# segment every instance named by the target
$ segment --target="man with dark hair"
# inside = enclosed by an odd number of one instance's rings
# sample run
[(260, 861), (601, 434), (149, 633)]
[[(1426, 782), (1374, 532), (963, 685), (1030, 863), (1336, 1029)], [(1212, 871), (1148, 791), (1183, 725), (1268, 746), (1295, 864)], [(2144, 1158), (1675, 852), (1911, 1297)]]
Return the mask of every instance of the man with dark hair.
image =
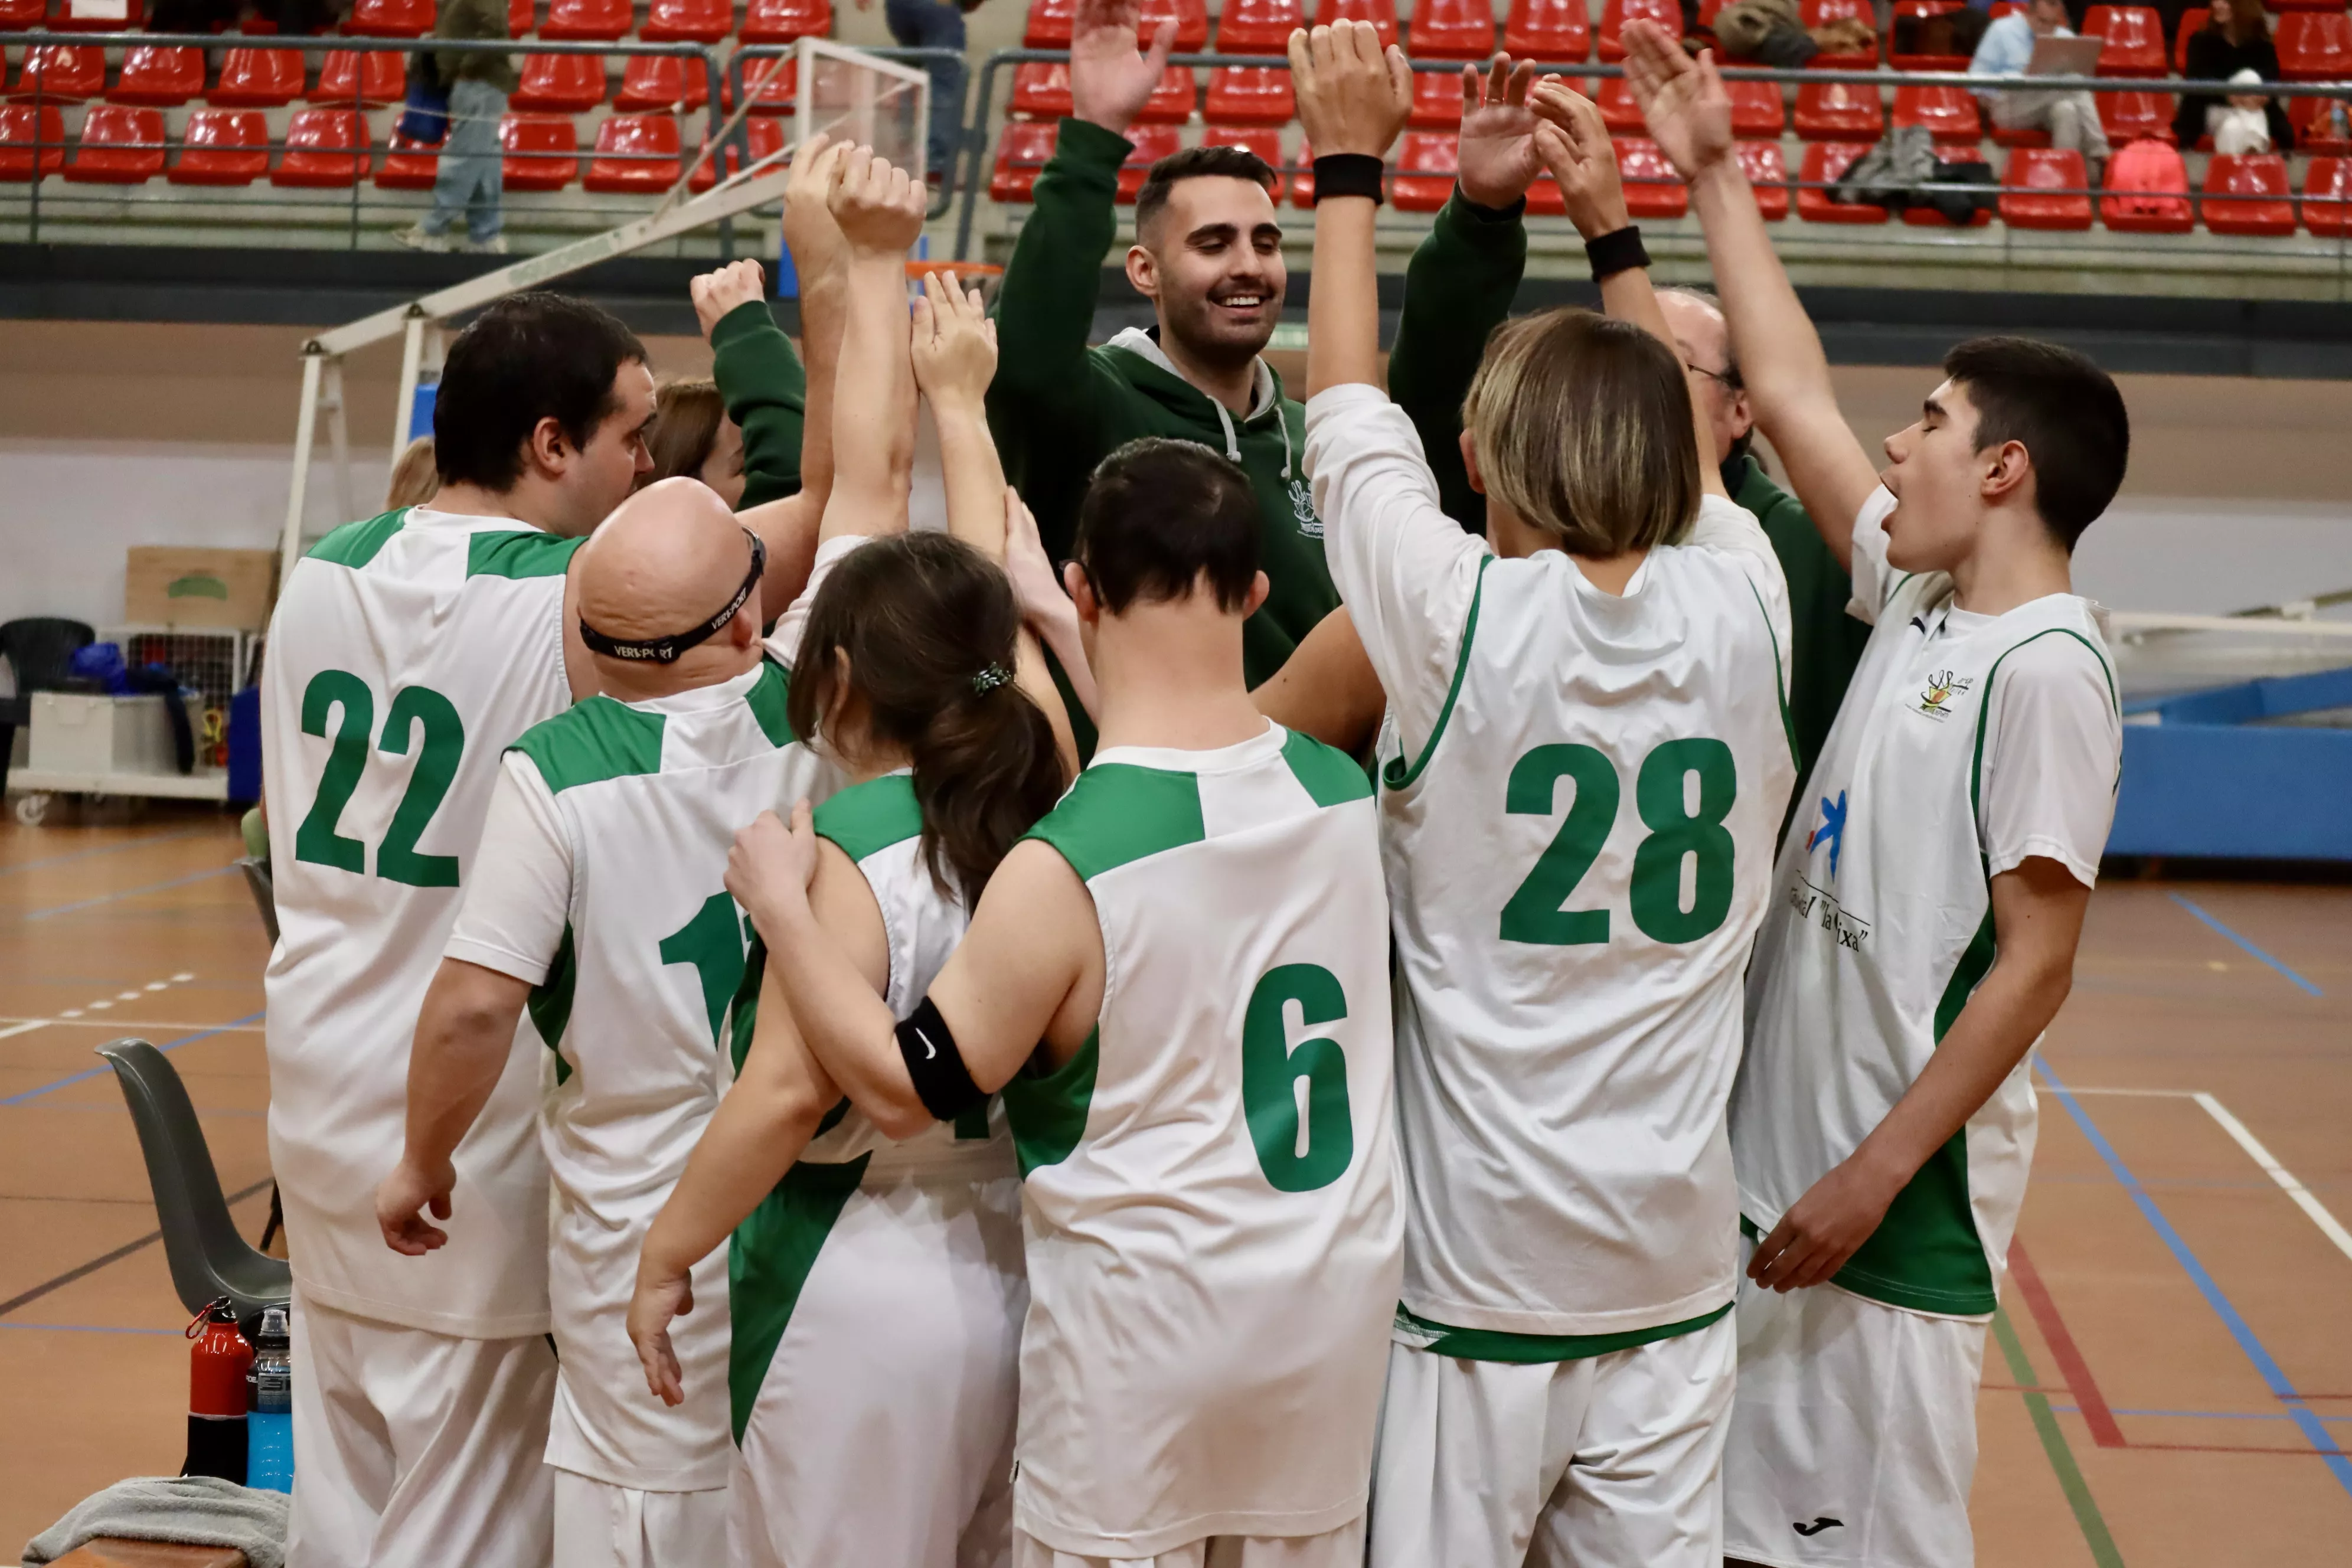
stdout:
[[(573, 563), (579, 546), (650, 466), (642, 434), (654, 411), (654, 382), (635, 336), (593, 304), (528, 292), (493, 304), (451, 346), (436, 412), (436, 453), (444, 484), (432, 501), (335, 529), (297, 563), (277, 603), (263, 682), (265, 774), (269, 797), (295, 829), (275, 865), (281, 935), (266, 973), (271, 1146), (294, 1263), (296, 1484), (288, 1557), (299, 1568), (441, 1561), (545, 1564), (551, 1552), (551, 1491), (542, 1460), (556, 1371), (547, 1342), (547, 1170), (534, 1133), (544, 1048), (522, 1028), (483, 1116), (453, 1153), (457, 1208), (446, 1245), (423, 1259), (403, 1259), (383, 1247), (369, 1191), (403, 1149), (410, 1040), (468, 879), (503, 749), (598, 686), (580, 630)], [(768, 614), (780, 610), (798, 584), (765, 582)]]
[[(1149, 441), (1115, 451), (1086, 500), (1066, 577), (1100, 693), (1101, 747), (1066, 796), (1002, 862), (959, 945), (908, 1021), (900, 1025), (796, 896), (806, 872), (788, 876), (769, 967), (818, 1061), (858, 1110), (902, 1136), (1001, 1096), (1022, 1158), (1030, 1308), (1023, 1337), (1013, 1561), (1019, 1568), (1098, 1568), (1143, 1562), (1265, 1568), (1361, 1568), (1371, 1450), (1399, 1273), (1386, 903), (1369, 783), (1350, 759), (1259, 716), (1243, 678), (1244, 620), (1266, 595), (1245, 479), (1223, 458), (1180, 441)], [(798, 866), (813, 864), (815, 843), (804, 803), (792, 826)]]
[(1747, 1048), (1732, 1096), (1729, 1135), (1750, 1252), (1738, 1310), (1741, 1362), (1724, 1476), (1726, 1556), (1738, 1562), (1882, 1568), (1968, 1568), (1977, 1378), (2035, 1142), (2032, 1051), (2068, 993), (2077, 940), (2112, 816), (2122, 724), (2100, 608), (2071, 591), (2071, 549), (2121, 485), (2128, 449), (2128, 416), (2111, 378), (2074, 351), (2013, 338), (1978, 338), (1953, 350), (1917, 423), (1885, 438), (1886, 468), (1877, 472), (1840, 411), (1821, 343), (1780, 266), (1731, 142), (1729, 100), (1709, 58), (1691, 61), (1663, 30), (1638, 21), (1626, 26), (1628, 76), (1653, 134), (1689, 184), (1749, 399), (1829, 549), (1853, 579), (1851, 613), (1874, 628), (1780, 850), (1774, 894), (1749, 973)]

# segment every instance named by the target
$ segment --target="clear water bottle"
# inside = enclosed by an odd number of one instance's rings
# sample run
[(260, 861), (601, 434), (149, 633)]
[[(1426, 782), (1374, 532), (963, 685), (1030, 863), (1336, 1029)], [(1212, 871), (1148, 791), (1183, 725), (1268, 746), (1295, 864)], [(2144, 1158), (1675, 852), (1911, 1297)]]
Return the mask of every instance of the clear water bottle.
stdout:
[(256, 1338), (254, 1357), (249, 1376), (251, 1388), (247, 1486), (290, 1493), (293, 1472), (290, 1402), (291, 1349), (287, 1307), (266, 1307)]

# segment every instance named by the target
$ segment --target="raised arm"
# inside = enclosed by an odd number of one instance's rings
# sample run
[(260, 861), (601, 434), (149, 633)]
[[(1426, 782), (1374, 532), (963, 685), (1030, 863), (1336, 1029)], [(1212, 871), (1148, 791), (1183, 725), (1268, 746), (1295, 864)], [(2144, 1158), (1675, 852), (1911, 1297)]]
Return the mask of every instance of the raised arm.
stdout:
[[(1293, 32), (1288, 47), (1302, 123), (1320, 162), (1338, 155), (1381, 160), (1404, 124), (1411, 107), (1411, 72), (1400, 49), (1380, 46), (1377, 30), (1368, 22), (1342, 22)], [(1333, 386), (1360, 384), (1380, 386), (1378, 298), (1374, 250), (1374, 226), (1378, 204), (1371, 195), (1318, 194), (1314, 227), (1314, 286), (1309, 299), (1308, 398)]]
[(910, 363), (904, 275), (904, 256), (920, 232), (924, 205), (923, 186), (906, 173), (862, 148), (846, 154), (837, 165), (827, 205), (849, 251), (841, 359), (835, 376), (835, 471), (819, 538), (895, 532), (905, 529), (915, 440), (915, 384)]
[(1265, 716), (1352, 755), (1362, 755), (1374, 738), (1386, 705), (1386, 697), (1345, 605), (1326, 616), (1297, 646), (1278, 671), (1253, 691), (1253, 700)]
[(1821, 341), (1777, 258), (1748, 180), (1732, 154), (1729, 101), (1710, 53), (1692, 61), (1660, 27), (1637, 20), (1624, 28), (1628, 79), (1653, 135), (1686, 181), (1704, 232), (1716, 287), (1758, 423), (1787, 465), (1795, 491), (1842, 567), (1850, 569), (1853, 521), (1878, 482), (1875, 467), (1840, 411)]
[(965, 293), (951, 271), (943, 279), (936, 272), (927, 274), (912, 311), (911, 353), (914, 381), (931, 409), (940, 447), (949, 532), (1001, 560), (1005, 543), (1005, 479), (986, 416), (985, 397), (998, 363), (996, 324), (986, 316), (977, 289)]

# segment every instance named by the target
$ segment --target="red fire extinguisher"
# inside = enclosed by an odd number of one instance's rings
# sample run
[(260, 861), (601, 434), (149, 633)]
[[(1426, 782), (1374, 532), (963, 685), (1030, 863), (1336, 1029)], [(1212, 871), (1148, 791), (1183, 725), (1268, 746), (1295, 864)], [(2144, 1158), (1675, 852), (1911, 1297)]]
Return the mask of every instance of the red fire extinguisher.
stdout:
[(256, 1354), (238, 1327), (231, 1298), (216, 1298), (187, 1326), (186, 1336), (193, 1342), (187, 1453), (183, 1475), (217, 1477), (243, 1486), (247, 1473), (247, 1373)]

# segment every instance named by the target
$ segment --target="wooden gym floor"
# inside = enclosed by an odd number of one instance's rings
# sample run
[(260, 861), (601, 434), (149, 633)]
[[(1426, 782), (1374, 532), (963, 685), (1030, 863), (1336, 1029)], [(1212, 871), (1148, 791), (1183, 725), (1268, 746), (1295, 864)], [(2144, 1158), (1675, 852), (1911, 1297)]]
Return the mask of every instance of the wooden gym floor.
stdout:
[[(1981, 1563), (2037, 1568), (2321, 1568), (2352, 1553), (2352, 887), (2108, 880), (2094, 898), (2074, 992), (2046, 1042), (2038, 1162), (1979, 1404), (1983, 1450), (1972, 1504)], [(239, 851), (232, 818), (204, 808), (165, 808), (100, 821), (61, 804), (41, 829), (0, 825), (0, 1563), (80, 1497), (123, 1475), (173, 1472), (182, 1458), (187, 1358), (136, 1140), (115, 1084), (91, 1048), (125, 1034), (163, 1046), (188, 1083), (240, 1224), (255, 1237), (268, 1211), (267, 1079), (260, 1027), (265, 939), (231, 859)]]

